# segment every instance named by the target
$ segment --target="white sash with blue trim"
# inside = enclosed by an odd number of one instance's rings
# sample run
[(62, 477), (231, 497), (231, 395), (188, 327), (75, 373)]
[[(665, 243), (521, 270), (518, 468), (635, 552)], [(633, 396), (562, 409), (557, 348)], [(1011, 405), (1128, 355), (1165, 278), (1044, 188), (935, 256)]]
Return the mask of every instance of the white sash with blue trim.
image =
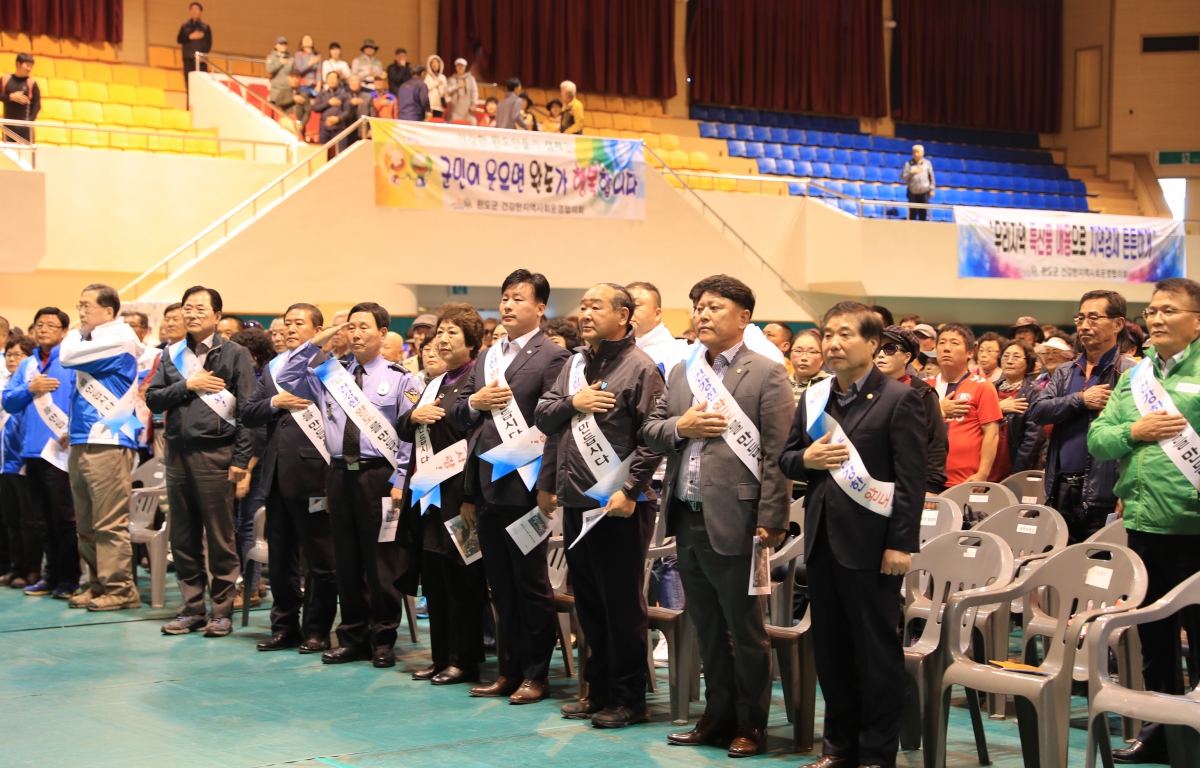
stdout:
[(847, 459), (835, 470), (829, 472), (838, 485), (852, 500), (870, 511), (888, 518), (892, 513), (895, 483), (876, 480), (871, 477), (856, 449), (837, 420), (825, 411), (835, 377), (829, 377), (813, 385), (805, 392), (807, 432), (816, 441), (827, 433), (831, 433), (830, 444), (845, 444), (849, 452)]
[[(200, 369), (199, 361), (195, 354), (187, 345), (188, 340), (184, 339), (170, 346), (168, 350), (172, 362), (185, 380), (189, 378)], [(235, 411), (236, 407), (236, 399), (228, 390), (223, 389), (215, 393), (205, 393), (198, 396), (224, 420), (231, 425), (236, 425)]]
[(377, 450), (394, 468), (398, 468), (398, 456), (400, 441), (393, 427), (374, 405), (368, 400), (344, 366), (337, 358), (331, 358), (314, 370), (326, 389), (343, 411), (359, 428), (361, 434), (367, 437)]
[[(479, 456), (493, 465), (491, 478), (493, 482), (515, 470), (519, 473), (528, 490), (533, 491), (541, 466), (542, 454), (546, 440), (545, 435), (527, 423), (514, 397), (504, 407), (490, 412), (502, 443)], [(489, 348), (485, 361), (485, 385), (497, 380), (499, 388), (508, 388), (504, 374), (510, 361), (503, 353), (503, 343), (496, 343)]]
[[(1172, 415), (1182, 415), (1161, 383), (1154, 374), (1151, 358), (1146, 356), (1134, 369), (1130, 378), (1134, 401), (1142, 417), (1153, 411), (1164, 411)], [(1189, 422), (1179, 435), (1161, 440), (1158, 444), (1193, 487), (1200, 489), (1200, 437)]]
[[(610, 497), (620, 489), (628, 477), (633, 457), (633, 452), (623, 461), (619, 459), (616, 452), (598, 425), (595, 414), (577, 413), (572, 419), (571, 429), (575, 444), (581, 455), (588, 463), (596, 483), (583, 493), (598, 501), (601, 507), (606, 506)], [(585, 376), (586, 362), (582, 353), (576, 353), (571, 361), (569, 390), (572, 397), (587, 385)]]
[(93, 426), (88, 440), (118, 439), (117, 432), (123, 432), (132, 440), (136, 440), (138, 431), (143, 426), (136, 414), (136, 382), (132, 384), (120, 398), (116, 396), (97, 379), (83, 371), (76, 371), (76, 392), (97, 411), (101, 418)]
[[(413, 499), (419, 499), (422, 515), (432, 506), (441, 507), (440, 484), (460, 473), (465, 469), (468, 454), (467, 441), (463, 438), (440, 451), (434, 452), (428, 425), (420, 424), (415, 431), (414, 447), (416, 452), (415, 470), (410, 482), (410, 491)], [(413, 410), (434, 402), (446, 374), (442, 374), (429, 382)]]
[[(303, 432), (320, 454), (328, 465), (331, 459), (325, 440), (325, 430), (319, 407), (314, 403), (300, 411), (290, 411), (290, 415), (301, 428)], [(282, 393), (288, 393), (279, 384), (277, 376), (279, 370), (289, 357), (289, 352), (284, 352), (279, 355), (268, 363), (268, 369), (277, 390)]]
[(726, 430), (721, 436), (737, 456), (753, 473), (756, 479), (761, 480), (762, 445), (759, 430), (745, 414), (708, 362), (705, 354), (706, 349), (702, 344), (697, 344), (687, 363), (686, 371), (688, 384), (696, 400), (707, 402), (708, 411), (718, 413), (725, 417), (728, 425)]

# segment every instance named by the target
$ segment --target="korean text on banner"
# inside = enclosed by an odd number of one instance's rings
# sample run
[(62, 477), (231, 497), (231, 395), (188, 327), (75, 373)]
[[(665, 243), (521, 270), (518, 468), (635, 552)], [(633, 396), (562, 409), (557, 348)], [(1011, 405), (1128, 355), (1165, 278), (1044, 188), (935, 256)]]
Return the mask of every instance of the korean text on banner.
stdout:
[(642, 145), (637, 141), (556, 134), (376, 120), (372, 122), (375, 166), (376, 205), (390, 207), (565, 218), (600, 218), (642, 220), (645, 216), (645, 166)]
[(958, 230), (959, 277), (1041, 280), (1082, 280), (1125, 283), (1152, 283), (1166, 278), (1185, 276), (1185, 230), (1182, 222), (1155, 218), (958, 206), (953, 209)]

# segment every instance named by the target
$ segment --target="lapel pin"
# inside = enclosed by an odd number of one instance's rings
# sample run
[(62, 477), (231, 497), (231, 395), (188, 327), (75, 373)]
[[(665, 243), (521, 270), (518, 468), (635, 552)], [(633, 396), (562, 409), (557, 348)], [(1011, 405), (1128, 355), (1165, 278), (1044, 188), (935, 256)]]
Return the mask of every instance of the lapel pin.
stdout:
[(869, 400), (873, 399), (873, 394), (868, 393), (866, 397)]
[(741, 370), (743, 369), (739, 368), (734, 371), (738, 374), (739, 374), (743, 371)]

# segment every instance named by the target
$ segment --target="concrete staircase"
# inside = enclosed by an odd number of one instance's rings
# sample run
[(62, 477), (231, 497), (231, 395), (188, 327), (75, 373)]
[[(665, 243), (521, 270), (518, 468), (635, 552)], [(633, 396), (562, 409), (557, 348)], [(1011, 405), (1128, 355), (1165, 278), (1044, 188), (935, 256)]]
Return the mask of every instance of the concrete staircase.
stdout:
[(1135, 216), (1142, 215), (1139, 204), (1133, 191), (1127, 183), (1110, 181), (1097, 175), (1094, 167), (1069, 167), (1068, 171), (1072, 178), (1082, 180), (1086, 185), (1089, 195), (1098, 195), (1089, 199), (1089, 206), (1093, 212), (1114, 215), (1126, 215)]

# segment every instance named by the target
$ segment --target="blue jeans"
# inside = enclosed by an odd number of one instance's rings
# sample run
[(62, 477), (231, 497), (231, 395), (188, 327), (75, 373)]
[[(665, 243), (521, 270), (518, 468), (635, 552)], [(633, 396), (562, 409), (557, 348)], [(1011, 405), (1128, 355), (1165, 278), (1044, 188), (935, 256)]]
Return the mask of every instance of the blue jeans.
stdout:
[[(262, 487), (262, 471), (260, 463), (252, 472), (249, 491), (246, 496), (237, 501), (235, 509), (235, 535), (243, 577), (245, 573), (247, 555), (254, 546), (254, 516), (257, 510), (265, 506), (266, 489)], [(262, 564), (255, 560), (252, 571), (252, 585), (245, 590), (247, 599), (258, 587), (261, 575)]]
[(682, 584), (678, 571), (677, 556), (669, 556), (658, 561), (653, 568), (653, 574), (658, 581), (658, 602), (661, 607), (674, 610), (682, 610), (684, 606), (684, 596)]

